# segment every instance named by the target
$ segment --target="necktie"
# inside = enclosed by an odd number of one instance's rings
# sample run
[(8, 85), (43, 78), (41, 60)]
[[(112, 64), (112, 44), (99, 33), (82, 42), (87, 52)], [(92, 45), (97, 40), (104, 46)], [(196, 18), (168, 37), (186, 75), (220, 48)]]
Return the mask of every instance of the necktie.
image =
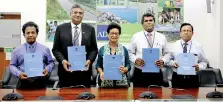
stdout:
[(189, 44), (185, 43), (182, 45), (184, 45), (183, 49), (183, 53), (187, 53), (187, 45)]
[(150, 47), (154, 46), (153, 45), (153, 41), (152, 34), (150, 33), (148, 33), (148, 38)]
[(74, 29), (73, 44), (74, 46), (78, 46), (79, 44), (79, 39), (78, 41), (79, 36), (78, 31), (78, 26), (75, 26)]

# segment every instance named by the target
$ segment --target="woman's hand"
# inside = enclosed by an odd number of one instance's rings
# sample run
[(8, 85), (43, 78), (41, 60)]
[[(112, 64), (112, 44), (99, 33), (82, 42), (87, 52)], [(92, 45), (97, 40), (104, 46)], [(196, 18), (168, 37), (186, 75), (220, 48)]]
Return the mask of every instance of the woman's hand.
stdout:
[(120, 66), (120, 71), (123, 75), (124, 74), (128, 72), (128, 68), (124, 67), (125, 66)]

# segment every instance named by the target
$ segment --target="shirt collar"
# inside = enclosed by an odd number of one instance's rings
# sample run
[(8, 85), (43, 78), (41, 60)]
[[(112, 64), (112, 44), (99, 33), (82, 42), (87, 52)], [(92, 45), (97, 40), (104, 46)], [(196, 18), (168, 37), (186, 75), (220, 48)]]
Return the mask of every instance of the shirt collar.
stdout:
[[(189, 40), (187, 43), (189, 45), (191, 45), (192, 41), (193, 40)], [(181, 43), (183, 44), (186, 43), (185, 41), (181, 39)]]
[[(71, 22), (71, 26), (73, 29), (76, 25)], [(78, 29), (81, 28), (81, 23), (77, 25)]]
[[(149, 33), (152, 34), (153, 37), (155, 32), (154, 30), (151, 32)], [(144, 32), (147, 36), (148, 34), (148, 32), (144, 30)]]
[(30, 46), (35, 47), (37, 44), (37, 42), (34, 42), (32, 45), (27, 42), (25, 44), (29, 47)]

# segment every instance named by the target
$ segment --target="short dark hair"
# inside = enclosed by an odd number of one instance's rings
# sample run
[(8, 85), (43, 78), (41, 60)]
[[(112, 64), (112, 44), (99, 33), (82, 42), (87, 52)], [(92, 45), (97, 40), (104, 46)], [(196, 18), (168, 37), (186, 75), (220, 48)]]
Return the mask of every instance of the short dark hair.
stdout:
[(171, 12), (171, 11), (168, 7), (167, 12)]
[(141, 24), (143, 24), (144, 20), (144, 17), (153, 17), (154, 22), (155, 22), (155, 18), (154, 15), (153, 15), (149, 13), (145, 13), (145, 15), (144, 13), (141, 20)]
[(180, 32), (182, 28), (182, 27), (187, 26), (191, 26), (192, 30), (193, 33), (193, 29), (194, 30), (192, 25), (189, 23), (183, 23), (182, 25), (181, 23)]
[(166, 12), (164, 11), (162, 11), (162, 14), (166, 14)]
[(35, 27), (36, 28), (36, 32), (38, 35), (39, 29), (38, 25), (34, 22), (32, 21), (28, 21), (30, 22), (26, 22), (22, 27), (22, 31), (24, 36), (25, 34), (25, 29), (28, 27)]
[(120, 25), (117, 24), (112, 22), (112, 23), (109, 24), (107, 28), (107, 34), (109, 34), (110, 30), (116, 28), (119, 30), (119, 35), (121, 35), (121, 29)]
[(176, 10), (178, 13), (178, 9), (177, 8), (173, 9)]

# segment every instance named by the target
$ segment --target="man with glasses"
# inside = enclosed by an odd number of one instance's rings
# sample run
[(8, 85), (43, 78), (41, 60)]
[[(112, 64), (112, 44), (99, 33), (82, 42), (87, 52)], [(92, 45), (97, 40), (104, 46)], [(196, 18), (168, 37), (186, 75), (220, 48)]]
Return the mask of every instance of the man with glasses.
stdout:
[(165, 54), (164, 58), (162, 59), (165, 59), (164, 62), (167, 65), (172, 67), (173, 68), (172, 83), (172, 87), (184, 88), (187, 87), (199, 87), (198, 75), (181, 75), (177, 74), (177, 68), (179, 67), (178, 63), (174, 60), (176, 60), (176, 56), (181, 53), (193, 53), (195, 57), (197, 64), (196, 64), (193, 66), (195, 69), (197, 71), (201, 69), (205, 69), (207, 66), (208, 61), (204, 53), (202, 46), (197, 42), (191, 39), (194, 33), (193, 30), (193, 26), (189, 23), (183, 23), (180, 28), (180, 35), (181, 39), (175, 42), (170, 53)]

